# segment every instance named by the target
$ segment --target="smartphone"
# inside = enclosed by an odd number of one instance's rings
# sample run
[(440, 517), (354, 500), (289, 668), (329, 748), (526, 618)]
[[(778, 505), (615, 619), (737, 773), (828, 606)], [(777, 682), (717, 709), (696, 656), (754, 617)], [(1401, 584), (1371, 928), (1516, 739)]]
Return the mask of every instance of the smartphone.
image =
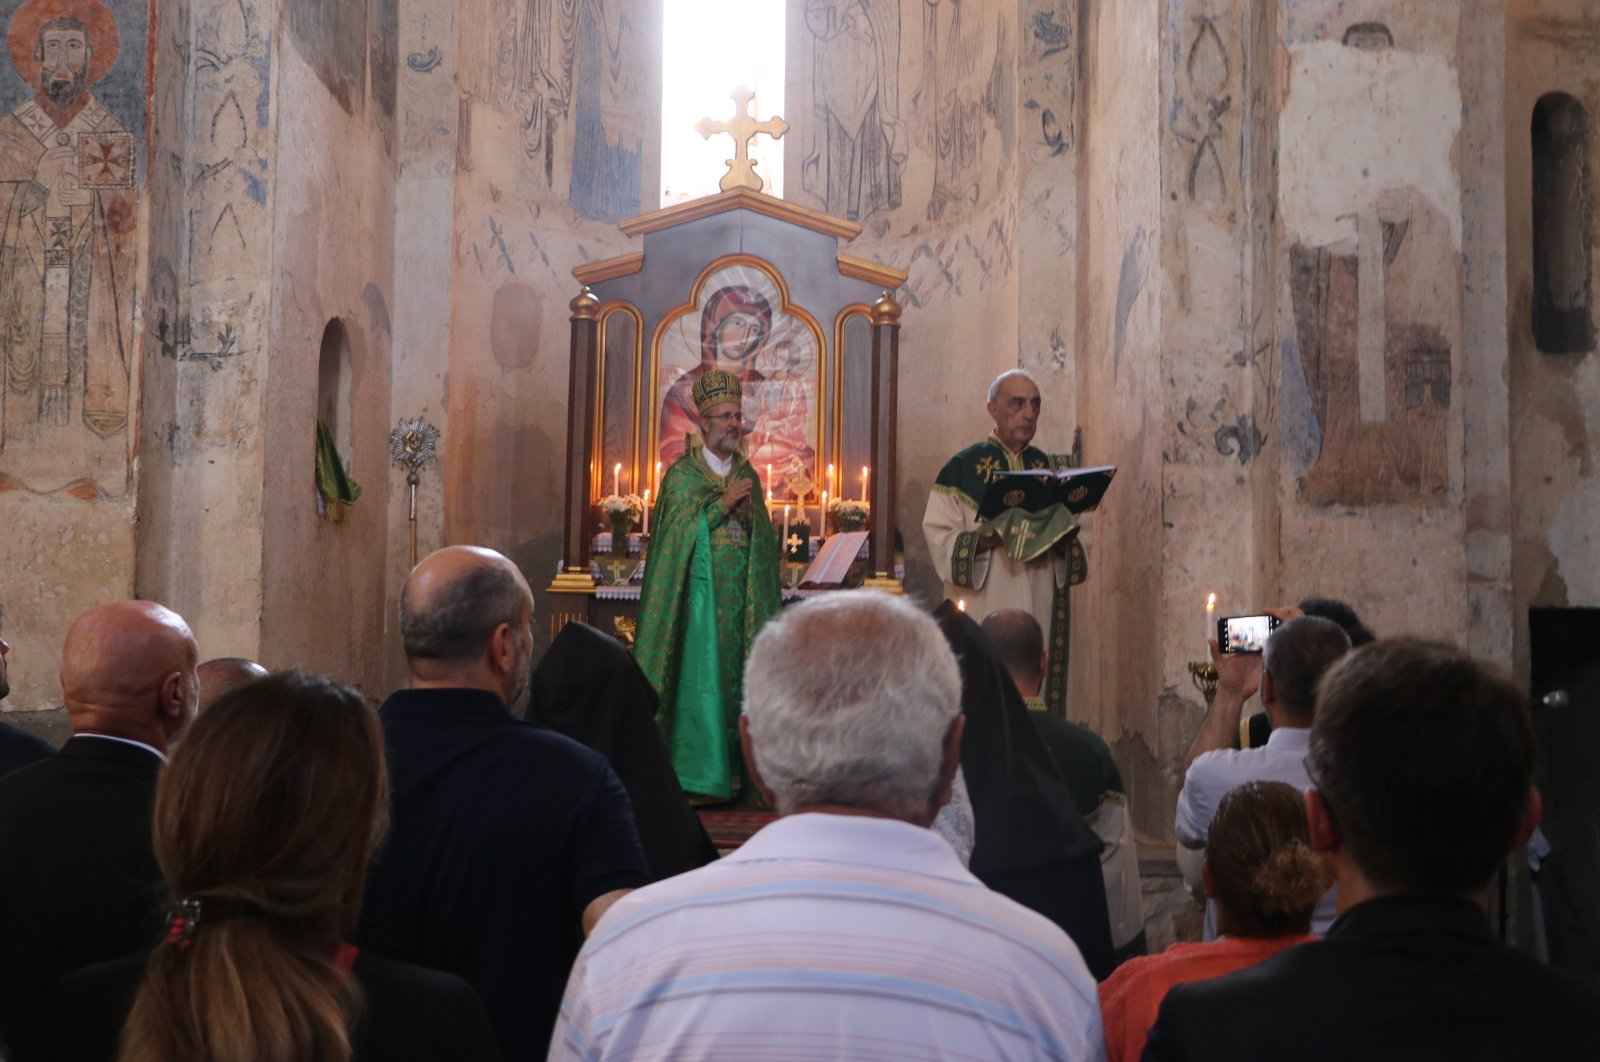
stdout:
[(1222, 654), (1261, 652), (1269, 635), (1281, 625), (1281, 621), (1276, 617), (1264, 614), (1223, 618), (1217, 621), (1217, 641)]

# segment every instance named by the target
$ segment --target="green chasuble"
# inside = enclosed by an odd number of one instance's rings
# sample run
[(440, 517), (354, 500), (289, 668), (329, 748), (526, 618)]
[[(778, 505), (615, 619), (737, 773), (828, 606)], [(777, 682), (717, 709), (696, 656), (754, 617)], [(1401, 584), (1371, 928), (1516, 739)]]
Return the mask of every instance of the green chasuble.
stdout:
[[(765, 507), (760, 480), (744, 455), (737, 455), (726, 479), (711, 470), (697, 446), (666, 470), (655, 511), (642, 592), (635, 656), (661, 697), (659, 722), (682, 786), (690, 793), (726, 799), (732, 796), (735, 781), (743, 776), (736, 725), (742, 702), (742, 674), (747, 654), (760, 627), (780, 607), (779, 544)], [(720, 490), (737, 476), (753, 481), (748, 508), (737, 514), (729, 515), (720, 502)]]

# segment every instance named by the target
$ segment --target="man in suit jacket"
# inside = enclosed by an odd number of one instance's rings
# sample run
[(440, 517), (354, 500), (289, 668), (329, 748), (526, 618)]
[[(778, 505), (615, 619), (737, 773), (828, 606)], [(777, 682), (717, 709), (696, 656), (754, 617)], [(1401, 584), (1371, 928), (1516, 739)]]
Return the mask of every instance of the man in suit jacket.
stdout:
[(75, 969), (155, 945), (160, 931), (161, 875), (152, 850), (151, 816), (156, 780), (170, 742), (194, 714), (198, 696), (196, 642), (182, 617), (152, 602), (120, 601), (87, 610), (70, 627), (63, 650), (62, 691), (74, 735), (55, 756), (0, 779), (0, 974), (0, 1042), (15, 1037), (39, 997), (56, 978)]
[(1331, 668), (1321, 684), (1306, 764), (1314, 787), (1306, 795), (1311, 838), (1336, 872), (1339, 914), (1323, 940), (1297, 946), (1245, 971), (1172, 989), (1164, 1001), (1143, 1055), (1148, 1059), (1351, 1059), (1600, 1059), (1600, 991), (1506, 946), (1491, 932), (1486, 912), (1491, 881), (1508, 853), (1524, 844), (1539, 821), (1542, 799), (1533, 787), (1534, 741), (1525, 693), (1453, 648), (1416, 640), (1379, 641), (1349, 654)]
[[(42, 739), (9, 724), (0, 723), (0, 777), (15, 770), (54, 755), (54, 747)], [(0, 701), (9, 694), (8, 665), (7, 658), (12, 646), (0, 637)]]

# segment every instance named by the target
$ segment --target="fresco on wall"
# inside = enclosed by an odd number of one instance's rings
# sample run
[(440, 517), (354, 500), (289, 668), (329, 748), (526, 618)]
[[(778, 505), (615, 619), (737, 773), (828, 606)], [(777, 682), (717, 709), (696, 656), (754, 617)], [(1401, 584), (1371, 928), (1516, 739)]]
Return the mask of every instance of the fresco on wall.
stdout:
[(301, 52), (321, 80), (347, 113), (354, 114), (360, 109), (365, 95), (367, 47), (367, 0), (288, 0), (288, 25)]
[(483, 103), (515, 117), (522, 153), (541, 175), (544, 188), (566, 187), (575, 211), (596, 220), (615, 221), (640, 212), (645, 123), (637, 104), (652, 94), (647, 80), (657, 65), (647, 60), (648, 41), (642, 40), (631, 15), (640, 5), (619, 0), (488, 0), (481, 90)]
[(0, 362), (0, 469), (13, 481), (34, 490), (51, 491), (83, 479), (114, 491), (126, 485), (131, 372), (135, 219), (145, 107), (143, 76), (145, 4), (121, 3), (115, 13), (99, 0), (27, 0), (0, 10), (6, 21), (11, 72), (0, 85)]
[(955, 0), (924, 0), (922, 8), (924, 62), (923, 79), (913, 94), (913, 103), (930, 115), (934, 184), (927, 210), (928, 219), (938, 221), (953, 204), (977, 204), (983, 191), (981, 179), (984, 142), (997, 116), (1010, 114), (1007, 86), (1011, 71), (1001, 57), (1006, 37), (1001, 13), (985, 5)]
[(783, 309), (781, 294), (771, 275), (753, 265), (730, 265), (711, 274), (701, 285), (696, 305), (661, 325), (655, 394), (664, 396), (658, 405), (658, 457), (664, 469), (686, 452), (685, 435), (699, 433), (699, 422), (691, 392), (696, 379), (713, 367), (731, 371), (742, 379), (746, 455), (758, 470), (773, 466), (771, 488), (776, 498), (803, 495), (817, 479), (815, 463), (819, 442), (821, 408), (818, 393), (821, 344), (806, 319)]
[(812, 38), (812, 121), (802, 172), (803, 187), (818, 199), (826, 212), (856, 221), (901, 206), (901, 173), (908, 153), (907, 133), (899, 107), (900, 16), (896, 0), (806, 0), (804, 19)]
[[(1444, 504), (1449, 486), (1446, 435), (1453, 394), (1452, 345), (1444, 329), (1453, 300), (1448, 280), (1456, 271), (1439, 267), (1453, 256), (1448, 227), (1421, 203), (1397, 197), (1376, 208), (1362, 235), (1382, 242), (1372, 254), (1296, 244), (1290, 250), (1290, 278), (1299, 368), (1309, 400), (1309, 415), (1320, 444), (1300, 480), (1300, 498), (1308, 503), (1371, 504), (1391, 503)], [(1372, 324), (1363, 329), (1362, 317), (1373, 299), (1381, 300)], [(1372, 329), (1376, 329), (1376, 358), (1363, 354)]]

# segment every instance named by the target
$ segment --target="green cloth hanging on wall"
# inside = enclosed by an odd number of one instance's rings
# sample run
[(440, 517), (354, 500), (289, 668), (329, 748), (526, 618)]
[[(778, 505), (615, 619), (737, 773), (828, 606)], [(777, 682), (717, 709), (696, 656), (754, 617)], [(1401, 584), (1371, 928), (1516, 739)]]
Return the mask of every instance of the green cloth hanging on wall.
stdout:
[(342, 522), (347, 507), (353, 505), (361, 496), (361, 488), (346, 472), (330, 431), (324, 421), (319, 418), (317, 424), (316, 458), (315, 471), (317, 489), (325, 504), (324, 517), (335, 522)]

